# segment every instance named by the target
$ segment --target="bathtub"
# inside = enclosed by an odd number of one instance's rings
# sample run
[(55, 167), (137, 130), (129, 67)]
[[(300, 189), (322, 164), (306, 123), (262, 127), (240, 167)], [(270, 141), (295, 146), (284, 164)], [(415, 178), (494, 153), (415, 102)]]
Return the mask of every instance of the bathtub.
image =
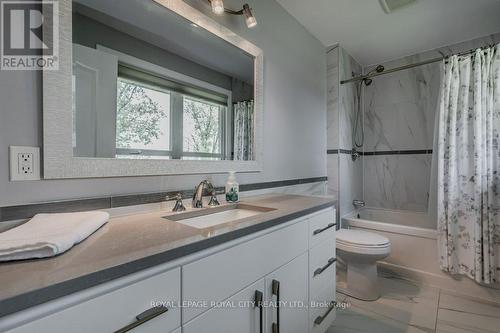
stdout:
[(429, 220), (427, 213), (404, 211), (400, 211), (376, 208), (363, 208), (358, 211), (353, 212), (342, 218), (342, 227), (347, 228), (368, 229), (387, 232), (395, 234), (419, 237), (437, 240), (437, 234), (435, 225)]
[(377, 233), (386, 237), (391, 241), (391, 254), (385, 259), (378, 264), (383, 268), (386, 268), (397, 273), (419, 280), (426, 274), (442, 274), (439, 267), (437, 241), (437, 231), (429, 227), (431, 224), (426, 213), (393, 210), (374, 208), (363, 208), (342, 217), (342, 228), (358, 229)]
[(437, 232), (433, 223), (429, 219), (426, 213), (391, 210), (375, 208), (363, 208), (358, 211), (348, 214), (341, 219), (342, 228), (358, 229), (377, 233), (386, 237), (391, 241), (391, 254), (385, 259), (378, 263), (380, 268), (387, 273), (394, 274), (415, 281), (435, 286), (455, 292), (486, 300), (498, 302), (500, 295), (500, 284), (487, 288), (478, 284), (467, 278), (453, 277), (441, 271), (439, 266), (438, 255)]

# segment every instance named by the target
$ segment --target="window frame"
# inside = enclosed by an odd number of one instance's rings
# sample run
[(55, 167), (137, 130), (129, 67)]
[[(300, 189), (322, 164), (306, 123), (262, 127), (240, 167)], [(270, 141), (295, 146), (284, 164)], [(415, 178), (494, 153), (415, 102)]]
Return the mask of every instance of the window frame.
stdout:
[[(164, 92), (170, 94), (170, 107), (169, 150), (138, 149), (134, 148), (122, 148), (116, 147), (116, 158), (120, 155), (139, 155), (147, 157), (166, 156), (173, 160), (181, 160), (185, 157), (197, 157), (201, 159), (206, 158), (222, 160), (226, 160), (231, 158), (232, 142), (228, 136), (232, 134), (229, 129), (232, 125), (232, 92), (227, 90), (193, 78), (190, 78), (197, 81), (197, 85), (190, 83), (184, 83), (173, 77), (167, 76), (161, 73), (153, 72), (134, 63), (119, 61), (119, 67), (117, 81), (121, 78), (127, 81), (136, 83), (151, 89)], [(211, 104), (219, 105), (219, 130), (221, 153), (192, 152), (184, 151), (183, 121), (184, 113), (184, 98), (188, 98), (193, 100)], [(186, 93), (189, 89), (197, 91), (196, 89), (203, 90), (203, 96)], [(129, 75), (124, 76), (120, 76), (120, 66), (125, 67)], [(226, 102), (226, 106), (216, 101), (222, 94)], [(140, 80), (136, 80), (130, 75), (132, 72), (143, 78)], [(205, 99), (204, 95), (209, 95), (212, 91), (215, 97), (211, 99)], [(148, 76), (154, 77), (155, 82), (147, 81)], [(174, 86), (176, 90), (166, 88), (170, 86)], [(214, 91), (214, 88), (219, 91)]]

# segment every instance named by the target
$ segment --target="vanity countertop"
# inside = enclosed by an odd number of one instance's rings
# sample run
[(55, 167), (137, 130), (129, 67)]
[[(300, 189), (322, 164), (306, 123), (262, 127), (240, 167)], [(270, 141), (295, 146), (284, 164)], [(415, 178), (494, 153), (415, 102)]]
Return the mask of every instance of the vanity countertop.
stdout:
[(0, 317), (121, 277), (230, 241), (289, 221), (334, 205), (335, 201), (332, 198), (275, 194), (245, 198), (242, 203), (276, 209), (265, 213), (203, 229), (199, 229), (162, 218), (174, 212), (158, 211), (111, 218), (108, 223), (81, 243), (75, 246), (67, 252), (52, 258), (0, 263)]

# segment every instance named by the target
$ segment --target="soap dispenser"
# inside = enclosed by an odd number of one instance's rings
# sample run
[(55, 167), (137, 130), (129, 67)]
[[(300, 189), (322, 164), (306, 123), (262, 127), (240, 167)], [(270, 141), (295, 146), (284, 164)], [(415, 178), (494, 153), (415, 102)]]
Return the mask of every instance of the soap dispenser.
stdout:
[(229, 174), (225, 187), (226, 199), (227, 202), (238, 202), (239, 200), (239, 185), (236, 180), (235, 173), (235, 171), (230, 171)]

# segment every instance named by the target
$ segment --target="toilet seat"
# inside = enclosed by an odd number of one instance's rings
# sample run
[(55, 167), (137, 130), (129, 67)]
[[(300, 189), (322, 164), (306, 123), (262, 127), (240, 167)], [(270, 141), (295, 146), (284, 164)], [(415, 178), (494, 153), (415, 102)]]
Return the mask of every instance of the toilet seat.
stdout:
[(337, 248), (344, 251), (361, 254), (386, 254), (390, 253), (390, 240), (385, 237), (378, 234), (359, 230), (352, 230), (342, 229), (337, 232)]
[(338, 243), (342, 243), (348, 245), (352, 245), (360, 247), (385, 247), (390, 244), (389, 239), (385, 237), (375, 233), (358, 230), (342, 229), (337, 232), (336, 237)]

